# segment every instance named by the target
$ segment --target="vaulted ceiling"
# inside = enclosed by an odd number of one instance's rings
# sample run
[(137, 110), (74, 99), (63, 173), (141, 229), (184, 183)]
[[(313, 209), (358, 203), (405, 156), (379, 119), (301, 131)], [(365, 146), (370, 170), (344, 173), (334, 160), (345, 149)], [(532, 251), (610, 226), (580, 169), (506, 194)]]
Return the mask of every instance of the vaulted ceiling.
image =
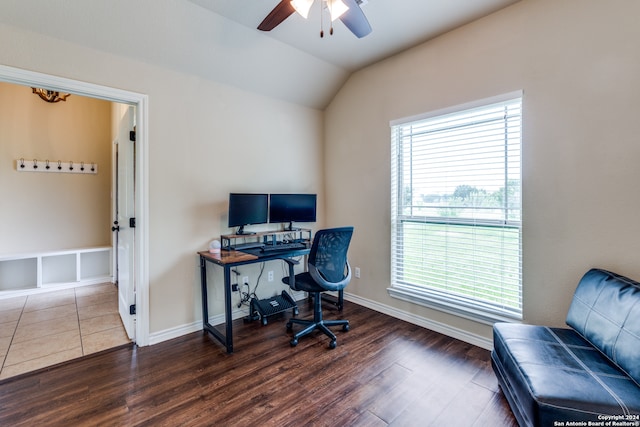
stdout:
[(520, 0), (369, 0), (361, 6), (373, 29), (372, 33), (362, 39), (356, 38), (339, 20), (334, 23), (334, 35), (328, 36), (328, 18), (324, 18), (325, 37), (319, 38), (321, 16), (318, 0), (307, 20), (295, 13), (269, 33), (260, 31), (255, 28), (281, 0), (110, 0), (105, 2), (32, 0), (3, 0), (0, 4), (0, 23), (60, 39), (87, 47), (105, 51), (191, 74), (312, 108), (324, 109), (352, 72), (421, 43), (514, 3)]
[[(323, 22), (325, 37), (319, 37), (321, 25), (320, 0), (316, 0), (311, 9), (307, 21), (298, 14), (293, 14), (274, 30), (264, 34), (348, 71), (354, 71), (389, 56), (416, 45), (514, 3), (519, 0), (366, 0), (361, 7), (373, 29), (372, 33), (361, 39), (356, 38), (340, 21), (335, 21), (333, 36), (328, 35), (329, 19), (325, 10)], [(190, 1), (240, 24), (250, 29), (255, 29), (262, 20), (281, 0), (191, 0)]]

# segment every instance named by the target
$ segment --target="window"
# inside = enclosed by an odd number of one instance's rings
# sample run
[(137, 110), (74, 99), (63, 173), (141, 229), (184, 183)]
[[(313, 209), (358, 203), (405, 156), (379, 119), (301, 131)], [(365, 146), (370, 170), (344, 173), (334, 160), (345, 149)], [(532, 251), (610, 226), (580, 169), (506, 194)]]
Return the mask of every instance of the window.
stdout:
[(521, 255), (521, 92), (391, 123), (392, 163), (391, 285), (389, 292), (391, 296), (488, 323), (503, 319), (522, 319)]

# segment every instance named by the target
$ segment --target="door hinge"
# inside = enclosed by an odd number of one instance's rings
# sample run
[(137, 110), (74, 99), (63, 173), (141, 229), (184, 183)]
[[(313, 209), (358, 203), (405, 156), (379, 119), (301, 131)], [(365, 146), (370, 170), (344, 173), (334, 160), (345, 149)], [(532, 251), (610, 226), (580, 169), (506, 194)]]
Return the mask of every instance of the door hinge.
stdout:
[(136, 313), (136, 306), (137, 305), (134, 304), (130, 305), (129, 310), (130, 315), (135, 315)]
[(133, 130), (129, 132), (129, 137), (130, 141), (135, 142), (136, 140), (136, 132), (137, 131)]
[(131, 228), (135, 228), (136, 226), (136, 219), (134, 216), (133, 218), (129, 218), (129, 227)]

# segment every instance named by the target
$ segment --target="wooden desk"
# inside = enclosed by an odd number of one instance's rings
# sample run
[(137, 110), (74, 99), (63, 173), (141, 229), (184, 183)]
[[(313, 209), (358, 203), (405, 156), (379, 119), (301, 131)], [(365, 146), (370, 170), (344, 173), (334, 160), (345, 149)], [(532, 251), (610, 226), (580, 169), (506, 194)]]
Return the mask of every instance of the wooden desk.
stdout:
[[(308, 244), (306, 249), (302, 249), (268, 252), (262, 252), (258, 249), (242, 251), (222, 250), (218, 253), (210, 253), (207, 251), (198, 252), (200, 259), (202, 298), (203, 329), (208, 332), (225, 345), (228, 354), (233, 352), (232, 322), (231, 289), (231, 269), (238, 266), (275, 260), (283, 260), (306, 255), (310, 252)], [(208, 262), (223, 267), (224, 275), (224, 291), (225, 299), (224, 303), (225, 317), (225, 333), (223, 334), (209, 323), (207, 288), (206, 267)], [(293, 264), (289, 263), (289, 277), (295, 277)]]

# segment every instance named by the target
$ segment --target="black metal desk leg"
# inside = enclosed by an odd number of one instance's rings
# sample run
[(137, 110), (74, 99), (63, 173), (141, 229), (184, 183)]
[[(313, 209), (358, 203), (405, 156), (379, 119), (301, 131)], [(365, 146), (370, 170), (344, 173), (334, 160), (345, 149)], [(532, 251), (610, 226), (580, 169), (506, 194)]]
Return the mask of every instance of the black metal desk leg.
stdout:
[(202, 305), (203, 325), (203, 330), (209, 333), (226, 347), (227, 353), (233, 353), (232, 332), (231, 292), (230, 289), (230, 268), (224, 267), (225, 283), (225, 325), (226, 335), (224, 335), (209, 323), (208, 302), (207, 280), (206, 273), (206, 259), (201, 256), (200, 266), (201, 270)]
[(206, 262), (204, 257), (200, 256), (200, 263), (201, 281), (202, 303), (203, 328), (203, 330), (207, 331), (208, 317), (208, 302), (207, 289), (206, 266)]
[(232, 323), (232, 318), (231, 295), (231, 283), (230, 273), (231, 267), (225, 265), (224, 270), (224, 283), (225, 305), (225, 312), (226, 334), (225, 338), (226, 342), (227, 353), (233, 353)]

